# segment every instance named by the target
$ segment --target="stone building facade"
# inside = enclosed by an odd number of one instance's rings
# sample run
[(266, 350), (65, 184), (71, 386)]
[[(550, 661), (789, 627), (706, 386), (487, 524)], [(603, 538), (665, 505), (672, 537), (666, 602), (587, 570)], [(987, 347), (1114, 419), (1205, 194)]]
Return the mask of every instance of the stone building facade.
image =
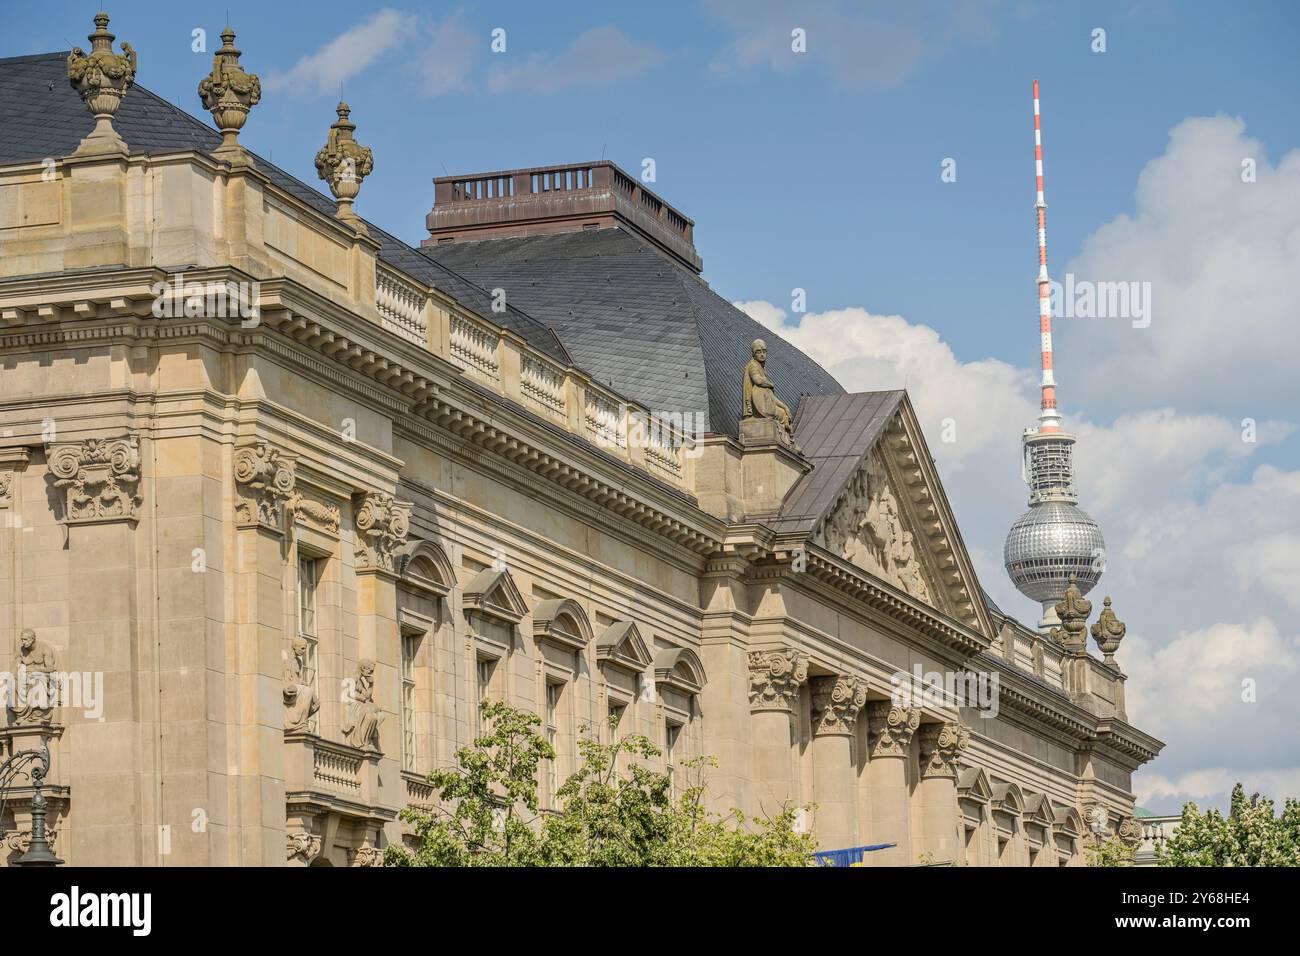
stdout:
[[(673, 364), (647, 363), (611, 388), (552, 327), (447, 264), (448, 247), (412, 248), (357, 217), (350, 206), (376, 158), (360, 148), (343, 105), (317, 162), (333, 201), (242, 148), (237, 136), (261, 94), (228, 36), (200, 93), (221, 134), (133, 83), (136, 59), (113, 52), (106, 17), (91, 38), (100, 81), (68, 53), (0, 60), (0, 671), (58, 684), (53, 707), (10, 700), (0, 757), (46, 745), (53, 849), (72, 865), (372, 865), (403, 832), (399, 809), (432, 799), (424, 775), (473, 737), (479, 700), (499, 697), (539, 713), (559, 756), (540, 773), (544, 802), (574, 765), (580, 729), (608, 721), (656, 740), (670, 770), (703, 753), (718, 758), (709, 799), (756, 814), (803, 804), (822, 848), (891, 843), (871, 864), (1081, 865), (1090, 819), (1119, 834), (1134, 810), (1129, 775), (1162, 745), (1125, 720), (1122, 670), (1078, 640), (1087, 613), (1061, 616), (1069, 633), (1044, 636), (1002, 615), (981, 592), (910, 403), (901, 391), (846, 395), (774, 336), (758, 400), (741, 409), (741, 382), (758, 350), (722, 349), (704, 398), (732, 416), (694, 433), (637, 396)], [(609, 203), (597, 239), (636, 239), (681, 281), (703, 285), (682, 248), (691, 223), (650, 193)], [(996, 676), (994, 706), (897, 698), (899, 673)], [(19, 777), (8, 787), (1, 823), (11, 861), (30, 834), (31, 779)], [(696, 311), (702, 338), (744, 319)], [(570, 186), (578, 203), (602, 202), (592, 173)]]

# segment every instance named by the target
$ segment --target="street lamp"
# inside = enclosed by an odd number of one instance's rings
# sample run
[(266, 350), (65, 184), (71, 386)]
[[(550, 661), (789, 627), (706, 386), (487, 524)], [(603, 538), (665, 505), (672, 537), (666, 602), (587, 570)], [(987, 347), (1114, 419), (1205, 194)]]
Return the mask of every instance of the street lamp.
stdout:
[(46, 802), (43, 792), (44, 781), (50, 766), (48, 743), (43, 741), (41, 749), (29, 749), (16, 752), (0, 766), (0, 807), (3, 807), (3, 794), (7, 792), (12, 778), (26, 761), (31, 764), (29, 772), (34, 790), (31, 808), (31, 834), (28, 848), (21, 857), (14, 861), (14, 866), (51, 867), (60, 865), (64, 862), (53, 853), (48, 843), (46, 828)]

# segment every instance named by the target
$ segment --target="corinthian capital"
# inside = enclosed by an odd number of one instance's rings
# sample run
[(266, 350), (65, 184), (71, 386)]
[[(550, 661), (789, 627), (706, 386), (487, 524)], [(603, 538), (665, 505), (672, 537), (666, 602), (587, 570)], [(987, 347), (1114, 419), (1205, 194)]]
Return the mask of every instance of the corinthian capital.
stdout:
[(83, 441), (52, 443), (46, 446), (50, 471), (56, 486), (64, 490), (65, 495), (63, 520), (69, 524), (125, 520), (134, 521), (142, 499), (136, 492), (141, 479), (138, 440), (133, 434), (117, 439), (87, 439)]
[(806, 656), (796, 651), (787, 650), (751, 652), (749, 656), (750, 689), (749, 696), (751, 711), (764, 711), (777, 710), (791, 712), (800, 687), (808, 678), (808, 662)]
[(925, 724), (920, 729), (920, 738), (921, 776), (925, 778), (932, 777), (955, 777), (958, 758), (969, 743), (970, 729), (954, 721), (940, 724)]
[(920, 724), (920, 711), (914, 707), (904, 707), (889, 701), (872, 701), (867, 706), (870, 754), (871, 760), (883, 757), (905, 757), (911, 740)]
[(282, 530), (285, 503), (292, 497), (296, 478), (296, 457), (284, 454), (262, 441), (255, 446), (246, 447), (236, 452), (234, 460), (234, 478), (237, 485), (236, 518), (239, 528), (260, 526), (278, 532)]
[(382, 493), (365, 493), (360, 498), (354, 517), (359, 546), (356, 552), (358, 570), (395, 571), (395, 551), (405, 543), (410, 529), (409, 515), (412, 503), (395, 500), (393, 496)]
[(854, 733), (857, 716), (866, 702), (866, 685), (858, 678), (843, 676), (814, 677), (811, 683), (813, 728), (814, 735), (849, 735)]

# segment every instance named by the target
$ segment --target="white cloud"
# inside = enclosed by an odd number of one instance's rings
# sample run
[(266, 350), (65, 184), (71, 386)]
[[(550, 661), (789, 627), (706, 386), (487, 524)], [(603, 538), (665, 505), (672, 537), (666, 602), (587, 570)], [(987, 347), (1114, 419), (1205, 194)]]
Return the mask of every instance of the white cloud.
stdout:
[[(1099, 281), (1133, 280), (1151, 282), (1152, 312), (1150, 328), (1141, 329), (1116, 319), (1076, 319), (1059, 322), (1058, 347), (1068, 358), (1069, 368), (1090, 370), (1070, 383), (1070, 395), (1083, 406), (1112, 413), (1125, 406), (1175, 404), (1182, 412), (1203, 411), (1240, 418), (1285, 414), (1300, 404), (1300, 379), (1295, 375), (1291, 347), (1300, 289), (1300, 152), (1295, 149), (1272, 166), (1260, 141), (1247, 136), (1242, 119), (1218, 116), (1186, 119), (1171, 130), (1166, 153), (1148, 163), (1138, 178), (1134, 213), (1117, 216), (1086, 239), (1081, 254), (1066, 267), (1078, 278)], [(1242, 182), (1245, 160), (1254, 162), (1255, 182)]]
[(497, 56), (489, 72), (488, 87), (492, 92), (516, 91), (550, 93), (575, 87), (598, 86), (625, 80), (643, 73), (663, 59), (663, 54), (651, 44), (638, 44), (613, 26), (603, 26), (588, 30), (576, 38), (566, 50), (554, 55), (539, 53), (531, 54), (518, 63), (499, 61), (515, 55), (511, 52)]
[[(786, 73), (806, 67), (822, 71), (837, 86), (852, 88), (898, 85), (918, 67), (928, 53), (957, 39), (987, 40), (996, 33), (985, 4), (968, 0), (955, 0), (937, 5), (897, 5), (867, 9), (866, 5), (831, 1), (802, 6), (777, 0), (707, 0), (706, 9), (732, 32), (732, 38), (713, 60), (713, 69), (720, 73), (741, 73), (760, 68)], [(792, 30), (804, 30), (805, 52), (794, 51)]]
[(1259, 587), (1273, 594), (1292, 607), (1300, 608), (1300, 533), (1277, 533), (1239, 543), (1231, 548), (1230, 557), (1238, 576), (1239, 584), (1244, 588)]
[(429, 22), (423, 25), (418, 35), (421, 50), (411, 64), (422, 79), (422, 91), (427, 97), (469, 89), (469, 76), (479, 53), (486, 45), (486, 38), (475, 33), (463, 13), (457, 10), (440, 22)]
[(1284, 796), (1300, 793), (1300, 767), (1289, 767), (1265, 771), (1247, 770), (1245, 771), (1217, 767), (1190, 771), (1175, 778), (1152, 772), (1143, 773), (1134, 784), (1139, 805), (1157, 802), (1176, 808), (1189, 801), (1195, 801), (1204, 809), (1212, 805), (1227, 810), (1226, 795), (1238, 781), (1242, 783), (1247, 795), (1257, 792), (1273, 799), (1276, 810), (1280, 810)]
[(352, 26), (313, 53), (301, 57), (289, 71), (269, 73), (264, 83), (268, 90), (300, 93), (338, 94), (348, 79), (362, 72), (382, 56), (402, 43), (415, 27), (415, 17), (386, 7), (363, 21)]

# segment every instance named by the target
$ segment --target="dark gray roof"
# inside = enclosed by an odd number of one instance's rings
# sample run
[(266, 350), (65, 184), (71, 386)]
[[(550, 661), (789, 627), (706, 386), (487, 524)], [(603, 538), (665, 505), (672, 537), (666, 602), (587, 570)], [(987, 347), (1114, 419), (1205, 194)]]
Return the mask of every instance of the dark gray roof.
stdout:
[(778, 514), (764, 522), (778, 533), (810, 533), (834, 506), (846, 484), (858, 470), (894, 415), (906, 393), (901, 390), (804, 397), (800, 404), (795, 420), (795, 440), (814, 468), (798, 480), (786, 497)]
[(675, 263), (654, 246), (625, 229), (606, 229), (445, 243), (421, 248), (430, 259), (460, 272), (485, 288), (504, 288), (508, 299), (555, 330), (578, 364), (602, 382), (642, 403), (652, 412), (680, 412), (705, 415), (704, 429), (737, 437), (740, 412), (742, 374), (754, 339), (763, 338), (768, 345), (767, 371), (780, 397), (793, 409), (804, 394), (842, 394), (843, 388), (816, 362), (714, 293), (699, 276)]
[[(68, 155), (92, 129), (95, 121), (67, 80), (67, 52), (0, 59), (0, 164), (12, 164)], [(567, 365), (572, 361), (553, 331), (515, 307), (501, 313), (492, 312), (490, 295), (465, 277), (427, 257), (368, 221), (370, 235), (381, 244), (380, 259), (424, 282), (441, 289), (486, 320), (515, 332), (535, 347)], [(220, 134), (198, 119), (137, 83), (124, 97), (113, 125), (133, 153), (155, 154), (191, 150), (210, 153), (221, 143)], [(282, 170), (264, 158), (253, 154), (257, 169), (279, 187), (327, 216), (335, 215), (336, 201)]]

